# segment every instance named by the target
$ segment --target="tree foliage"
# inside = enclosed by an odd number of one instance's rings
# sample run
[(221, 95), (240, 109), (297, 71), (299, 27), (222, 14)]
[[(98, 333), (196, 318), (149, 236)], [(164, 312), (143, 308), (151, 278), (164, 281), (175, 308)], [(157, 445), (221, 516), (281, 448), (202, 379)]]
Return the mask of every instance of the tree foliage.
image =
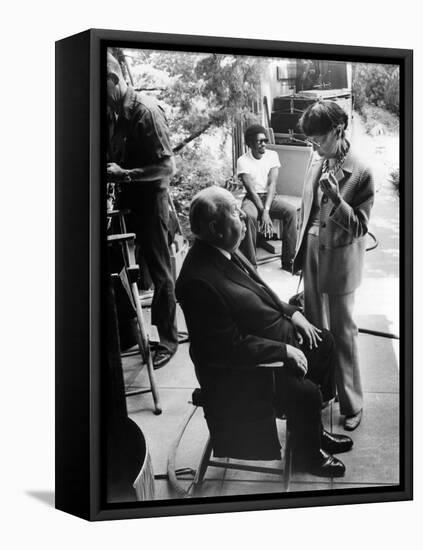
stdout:
[(258, 101), (261, 74), (263, 63), (260, 58), (214, 54), (136, 50), (124, 51), (131, 59), (131, 66), (135, 87), (156, 91), (158, 98), (167, 105), (171, 132), (176, 152), (180, 151), (186, 145), (213, 127), (221, 127), (227, 134), (231, 129), (234, 118), (248, 120)]
[(156, 96), (166, 110), (173, 149), (176, 156), (177, 172), (172, 182), (172, 193), (180, 221), (186, 235), (190, 235), (188, 219), (189, 204), (193, 195), (199, 190), (213, 183), (222, 184), (232, 176), (232, 132), (235, 120), (249, 123), (256, 120), (254, 114), (259, 106), (261, 75), (268, 61), (259, 58), (208, 53), (197, 53), (126, 49), (112, 52), (119, 58), (127, 78), (125, 63), (129, 65), (135, 88)]
[(355, 63), (353, 67), (352, 84), (354, 97), (355, 107), (361, 113), (366, 104), (368, 104), (387, 110), (397, 115), (399, 114), (399, 66), (395, 65), (362, 63)]

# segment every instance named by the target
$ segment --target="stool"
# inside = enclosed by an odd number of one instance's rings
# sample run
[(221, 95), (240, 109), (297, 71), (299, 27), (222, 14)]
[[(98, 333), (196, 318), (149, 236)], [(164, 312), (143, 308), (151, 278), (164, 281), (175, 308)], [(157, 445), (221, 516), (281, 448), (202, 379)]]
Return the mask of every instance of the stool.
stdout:
[(139, 269), (135, 259), (135, 233), (125, 233), (123, 234), (109, 235), (107, 238), (108, 246), (117, 245), (121, 247), (125, 266), (124, 268), (129, 288), (131, 300), (135, 308), (138, 328), (137, 333), (137, 340), (140, 354), (146, 366), (150, 382), (150, 389), (141, 390), (137, 390), (126, 395), (133, 395), (143, 393), (152, 392), (155, 409), (154, 407), (154, 414), (161, 414), (162, 410), (160, 404), (159, 396), (156, 384), (148, 336), (145, 327), (137, 284)]

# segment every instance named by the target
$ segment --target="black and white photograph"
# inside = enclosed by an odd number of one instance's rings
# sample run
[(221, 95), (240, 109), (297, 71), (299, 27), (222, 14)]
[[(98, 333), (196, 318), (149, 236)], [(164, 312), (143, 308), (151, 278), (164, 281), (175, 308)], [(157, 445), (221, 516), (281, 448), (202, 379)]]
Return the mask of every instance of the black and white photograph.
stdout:
[(102, 92), (106, 98), (101, 115), (104, 133), (103, 169), (106, 191), (102, 207), (107, 260), (105, 264), (107, 315), (107, 373), (102, 412), (106, 420), (103, 480), (107, 504), (228, 500), (232, 497), (290, 498), (293, 494), (321, 496), (399, 488), (403, 480), (401, 466), (401, 377), (409, 366), (401, 362), (400, 217), (403, 183), (400, 172), (401, 128), (401, 73), (399, 64), (292, 54), (286, 57), (138, 47), (113, 44), (103, 55)]
[(422, 300), (419, 207), (423, 199), (419, 167), (423, 43), (418, 3), (356, 0), (352, 3), (214, 1), (210, 4), (187, 0), (153, 2), (96, 0), (67, 3), (21, 0), (3, 8), (2, 165), (2, 395), (1, 399), (2, 547), (52, 550), (150, 548), (172, 550), (322, 550), (334, 546), (347, 550), (416, 548), (423, 511), (421, 361)]

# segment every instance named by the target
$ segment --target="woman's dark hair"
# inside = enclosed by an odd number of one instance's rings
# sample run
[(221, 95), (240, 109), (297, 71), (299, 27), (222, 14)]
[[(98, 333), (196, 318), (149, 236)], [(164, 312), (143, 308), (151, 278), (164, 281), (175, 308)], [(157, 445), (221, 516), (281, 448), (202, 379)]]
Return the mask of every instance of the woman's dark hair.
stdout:
[(267, 133), (264, 127), (258, 124), (253, 124), (247, 128), (244, 135), (246, 144), (249, 146), (252, 144), (255, 139), (256, 136), (261, 133), (267, 136)]
[(307, 136), (324, 135), (340, 124), (344, 124), (344, 129), (346, 129), (348, 125), (348, 116), (344, 110), (335, 101), (329, 101), (319, 100), (319, 101), (308, 107), (301, 117), (298, 124), (302, 132)]

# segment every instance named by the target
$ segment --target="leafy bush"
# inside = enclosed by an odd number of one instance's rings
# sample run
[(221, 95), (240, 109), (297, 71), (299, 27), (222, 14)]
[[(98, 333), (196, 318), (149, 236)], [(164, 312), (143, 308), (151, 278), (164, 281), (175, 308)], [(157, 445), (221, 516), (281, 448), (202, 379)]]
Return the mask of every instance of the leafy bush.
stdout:
[(367, 104), (387, 110), (396, 115), (399, 115), (399, 67), (396, 65), (369, 64), (358, 63), (353, 65), (352, 84), (355, 109), (361, 112)]
[(171, 192), (173, 200), (184, 235), (191, 239), (191, 233), (189, 225), (189, 208), (191, 200), (196, 193), (204, 188), (214, 184), (222, 186), (232, 174), (232, 161), (230, 135), (226, 127), (211, 129), (207, 135), (203, 135), (183, 148), (176, 157), (177, 172), (171, 183)]
[(361, 113), (367, 133), (372, 134), (374, 132), (378, 133), (379, 129), (384, 134), (390, 134), (398, 133), (399, 129), (399, 117), (385, 109), (366, 104), (362, 107)]
[(210, 185), (210, 181), (189, 181), (184, 175), (176, 175), (171, 182), (171, 194), (183, 235), (191, 242), (193, 239), (191, 232), (189, 221), (189, 209), (191, 200), (196, 193), (202, 189)]
[(400, 176), (399, 169), (396, 169), (392, 171), (390, 175), (390, 181), (395, 189), (398, 195), (400, 195)]

